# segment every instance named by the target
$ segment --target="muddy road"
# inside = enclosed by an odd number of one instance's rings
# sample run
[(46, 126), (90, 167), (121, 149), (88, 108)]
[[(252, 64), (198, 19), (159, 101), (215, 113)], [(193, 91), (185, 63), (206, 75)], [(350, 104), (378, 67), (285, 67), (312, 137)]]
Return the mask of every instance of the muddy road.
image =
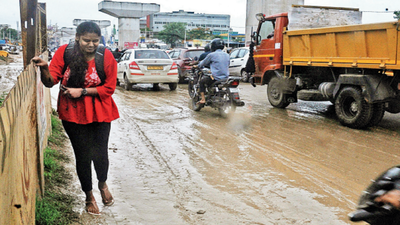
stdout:
[[(271, 107), (266, 97), (266, 86), (254, 88), (246, 82), (240, 86), (242, 100), (247, 104), (238, 109), (232, 118), (220, 118), (218, 111), (204, 107), (199, 113), (190, 110), (186, 84), (180, 84), (176, 91), (169, 91), (168, 86), (161, 86), (161, 90), (153, 91), (150, 86), (140, 86), (129, 92), (119, 86), (113, 96), (120, 110), (121, 118), (113, 122), (109, 146), (110, 163), (109, 186), (117, 201), (112, 207), (101, 207), (103, 215), (95, 218), (83, 213), (89, 224), (203, 224), (207, 225), (214, 224), (316, 224), (351, 224), (347, 217), (348, 213), (354, 210), (360, 194), (372, 179), (388, 168), (399, 164), (400, 132), (400, 116), (387, 113), (379, 125), (367, 130), (356, 130), (341, 126), (336, 119), (332, 105), (326, 102), (303, 102), (292, 104), (283, 110)], [(95, 196), (100, 201), (100, 193), (95, 189)]]

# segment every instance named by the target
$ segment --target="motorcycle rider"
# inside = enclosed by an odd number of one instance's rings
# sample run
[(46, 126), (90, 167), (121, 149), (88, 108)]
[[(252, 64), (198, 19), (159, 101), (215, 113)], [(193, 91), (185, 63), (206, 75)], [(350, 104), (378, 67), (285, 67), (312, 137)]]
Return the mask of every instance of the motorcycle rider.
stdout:
[(201, 61), (206, 58), (206, 57), (210, 52), (211, 54), (210, 44), (206, 44), (206, 46), (204, 48), (205, 52), (201, 54), (198, 60), (199, 61)]
[(225, 80), (229, 77), (229, 68), (230, 58), (228, 54), (221, 50), (225, 48), (224, 42), (221, 38), (217, 38), (212, 40), (211, 45), (211, 53), (207, 55), (205, 59), (200, 62), (198, 66), (200, 68), (210, 66), (211, 71), (212, 75), (210, 76), (204, 76), (200, 82), (200, 91), (201, 99), (197, 104), (205, 104), (206, 102), (205, 95), (205, 91), (206, 85), (209, 86), (216, 81)]

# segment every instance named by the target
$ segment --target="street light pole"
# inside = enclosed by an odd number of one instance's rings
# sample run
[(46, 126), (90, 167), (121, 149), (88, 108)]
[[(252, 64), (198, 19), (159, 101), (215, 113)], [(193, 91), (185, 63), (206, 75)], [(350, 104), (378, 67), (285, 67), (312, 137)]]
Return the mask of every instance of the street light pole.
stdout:
[(187, 47), (186, 40), (186, 28), (185, 26), (185, 30), (184, 41), (184, 47)]

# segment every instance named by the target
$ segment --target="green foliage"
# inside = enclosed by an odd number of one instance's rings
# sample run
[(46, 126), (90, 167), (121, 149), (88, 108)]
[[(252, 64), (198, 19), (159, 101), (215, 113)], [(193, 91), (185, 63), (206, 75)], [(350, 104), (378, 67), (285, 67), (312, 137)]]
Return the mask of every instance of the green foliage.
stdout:
[(187, 32), (187, 39), (192, 39), (190, 40), (197, 39), (212, 39), (213, 37), (212, 32), (208, 29), (203, 28), (201, 27), (197, 27), (199, 28), (195, 28)]
[(49, 143), (51, 143), (57, 145), (61, 145), (64, 141), (66, 137), (65, 133), (64, 135), (64, 130), (61, 122), (56, 116), (57, 114), (58, 113), (53, 110), (53, 114), (51, 118), (52, 131), (52, 135), (49, 138)]
[(158, 34), (158, 38), (166, 43), (171, 45), (171, 47), (175, 47), (175, 45), (176, 43), (181, 41), (184, 40), (185, 34), (185, 23), (171, 23), (164, 25), (164, 30), (160, 31)]
[(394, 18), (396, 19), (400, 19), (400, 11), (395, 11), (394, 14)]
[[(62, 224), (70, 224), (78, 220), (78, 213), (73, 211), (74, 197), (61, 192), (60, 188), (70, 183), (71, 176), (62, 165), (61, 162), (67, 162), (71, 159), (62, 152), (49, 147), (44, 150), (44, 160), (45, 192), (43, 198), (36, 200), (36, 224), (39, 225)], [(66, 137), (63, 132), (63, 128), (61, 122), (56, 116), (54, 110), (51, 118), (52, 128), (52, 134), (49, 139), (49, 146), (62, 147)]]
[(17, 40), (18, 36), (18, 34), (17, 30), (11, 28), (5, 27), (3, 27), (0, 31), (0, 37), (2, 38), (4, 37), (11, 38), (11, 40)]
[(4, 101), (5, 101), (6, 96), (7, 98), (8, 93), (6, 92), (2, 92), (4, 93), (0, 94), (0, 106), (2, 106)]

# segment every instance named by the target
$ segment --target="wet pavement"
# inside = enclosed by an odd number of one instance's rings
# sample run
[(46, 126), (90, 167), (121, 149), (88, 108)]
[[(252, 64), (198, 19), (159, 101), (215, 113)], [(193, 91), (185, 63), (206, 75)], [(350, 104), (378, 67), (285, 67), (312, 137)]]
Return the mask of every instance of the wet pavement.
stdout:
[[(387, 113), (379, 125), (367, 130), (356, 130), (342, 126), (336, 119), (332, 105), (328, 102), (301, 102), (289, 105), (285, 110), (273, 108), (266, 98), (266, 86), (254, 88), (246, 82), (239, 85), (241, 98), (247, 104), (229, 118), (220, 118), (218, 111), (205, 107), (199, 113), (190, 109), (186, 84), (180, 84), (176, 91), (169, 91), (168, 86), (161, 86), (161, 90), (153, 91), (150, 86), (135, 87), (133, 91), (127, 91), (122, 87), (117, 87), (114, 98), (120, 111), (121, 118), (113, 122), (109, 146), (110, 166), (108, 183), (117, 203), (110, 207), (101, 206), (102, 216), (96, 217), (83, 213), (83, 193), (78, 194), (82, 201), (80, 208), (84, 224), (206, 224), (286, 224), (351, 224), (346, 215), (354, 210), (359, 196), (372, 179), (388, 168), (398, 164), (400, 140), (399, 135), (400, 127), (399, 116)], [(97, 201), (101, 200), (98, 190), (94, 190)], [(51, 91), (56, 98), (56, 87)]]

